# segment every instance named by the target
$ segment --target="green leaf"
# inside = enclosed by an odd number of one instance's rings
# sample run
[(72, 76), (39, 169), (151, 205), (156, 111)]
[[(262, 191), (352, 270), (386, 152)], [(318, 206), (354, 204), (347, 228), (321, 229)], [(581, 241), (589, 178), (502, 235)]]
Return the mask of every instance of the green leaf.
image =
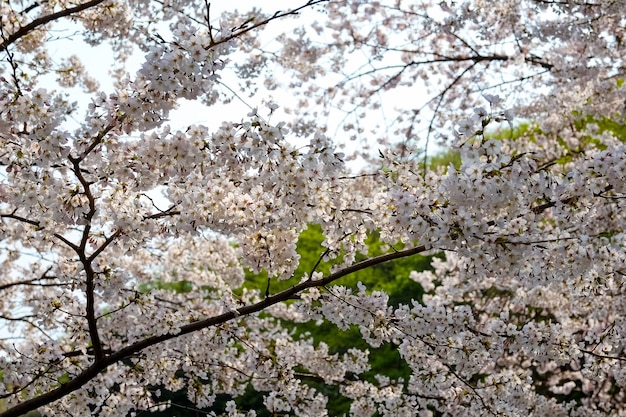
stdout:
[(66, 372), (57, 378), (57, 382), (63, 385), (69, 383), (71, 380), (70, 374)]

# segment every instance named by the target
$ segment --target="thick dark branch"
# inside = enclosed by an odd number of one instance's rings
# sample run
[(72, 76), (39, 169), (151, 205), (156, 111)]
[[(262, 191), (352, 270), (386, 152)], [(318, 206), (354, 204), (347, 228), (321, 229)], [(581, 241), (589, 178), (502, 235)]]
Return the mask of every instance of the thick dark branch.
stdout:
[[(83, 161), (98, 145), (102, 143), (102, 140), (116, 125), (115, 121), (108, 126), (98, 133), (98, 134), (93, 140), (89, 147), (82, 152), (81, 155), (75, 158), (70, 157), (70, 161), (73, 163), (79, 163)], [(126, 116), (122, 116), (116, 121), (121, 122)]]
[(534, 56), (530, 56), (530, 57), (525, 58), (525, 62), (526, 62), (533, 65), (537, 65), (547, 70), (551, 70), (553, 67), (553, 65), (543, 61), (538, 57)]
[(107, 248), (115, 239), (121, 235), (121, 230), (116, 230), (112, 235), (107, 238), (106, 238), (105, 242), (92, 253), (87, 260), (90, 263), (94, 261), (99, 254)]
[(17, 317), (8, 316), (1, 314), (0, 315), (0, 320), (13, 321), (29, 321), (26, 319), (33, 318), (37, 318), (37, 316), (35, 315), (28, 315)]
[(597, 353), (591, 350), (587, 350), (585, 349), (579, 348), (579, 351), (601, 359), (614, 360), (625, 362), (626, 362), (626, 357), (618, 356), (605, 355)]
[(33, 226), (40, 227), (40, 223), (37, 221), (29, 219), (16, 215), (15, 214), (15, 210), (13, 213), (7, 214), (0, 214), (0, 218), (9, 218), (33, 225)]
[[(102, 139), (113, 127), (112, 124), (100, 132), (93, 140), (89, 147), (85, 150), (77, 157), (69, 157), (74, 174), (83, 188), (83, 193), (87, 198), (89, 207), (89, 211), (84, 214), (86, 224), (83, 229), (80, 244), (75, 244), (59, 233), (53, 235), (73, 250), (77, 254), (85, 272), (86, 314), (91, 341), (94, 351), (96, 363), (104, 357), (102, 344), (99, 336), (95, 311), (95, 285), (96, 273), (93, 268), (92, 263), (98, 255), (116, 239), (121, 233), (120, 229), (116, 231), (99, 247), (89, 257), (87, 254), (87, 247), (91, 234), (91, 221), (96, 212), (96, 207), (95, 198), (91, 191), (91, 183), (86, 179), (80, 166), (85, 157), (97, 147), (101, 143)], [(40, 222), (17, 216), (14, 212), (10, 214), (0, 214), (0, 218), (12, 218), (32, 225), (40, 228)]]
[(97, 320), (95, 314), (95, 281), (96, 274), (91, 264), (87, 260), (84, 253), (79, 255), (85, 271), (86, 277), (86, 314), (91, 342), (94, 349), (95, 361), (97, 362), (104, 357), (102, 344), (99, 335), (97, 325)]
[(309, 288), (316, 287), (323, 287), (341, 278), (364, 269), (392, 260), (411, 256), (423, 252), (427, 250), (426, 245), (417, 247), (391, 253), (368, 259), (353, 265), (319, 280), (308, 280), (295, 286), (269, 297), (258, 303), (248, 306), (241, 307), (234, 312), (226, 313), (222, 315), (190, 324), (186, 326), (182, 326), (180, 334), (184, 334), (188, 333), (228, 321), (230, 315), (233, 318), (243, 315), (252, 314), (261, 311), (270, 306), (290, 299), (295, 295)]
[(573, 1), (568, 1), (562, 0), (564, 1), (550, 0), (533, 0), (537, 3), (539, 3), (557, 5), (571, 6), (572, 4), (578, 6), (594, 6), (598, 7), (602, 5), (599, 3), (591, 3), (584, 1), (579, 2)]
[[(19, 281), (1, 285), (0, 290), (3, 290), (10, 287), (17, 286), (45, 287), (53, 287), (66, 286), (70, 284), (64, 283), (46, 283), (34, 282), (40, 279), (35, 279), (33, 280), (23, 281)], [(56, 279), (56, 277), (50, 277), (46, 279)]]
[(28, 6), (18, 13), (21, 15), (22, 15), (26, 14), (35, 9), (41, 6), (42, 3), (47, 3), (47, 1), (42, 1), (41, 3), (36, 1), (32, 4)]
[(74, 248), (85, 271), (86, 279), (86, 315), (91, 343), (93, 347), (96, 362), (100, 360), (104, 357), (104, 353), (97, 326), (97, 321), (95, 311), (95, 283), (96, 273), (93, 268), (92, 263), (93, 259), (112, 242), (119, 233), (117, 230), (96, 252), (96, 254), (88, 257), (86, 253), (87, 245), (91, 235), (91, 221), (96, 212), (95, 199), (91, 191), (90, 184), (84, 176), (81, 169), (80, 164), (82, 160), (101, 140), (105, 133), (101, 133), (86, 152), (83, 157), (75, 158), (70, 156), (69, 159), (73, 166), (73, 172), (84, 189), (83, 194), (87, 197), (89, 205), (89, 210), (85, 215), (86, 224), (82, 232), (81, 244)]
[(143, 217), (144, 220), (153, 219), (158, 219), (164, 217), (177, 215), (181, 214), (179, 213), (181, 212), (173, 209), (177, 206), (173, 205), (167, 209), (163, 211), (160, 210), (158, 213), (151, 214)]
[(70, 241), (62, 235), (58, 233), (55, 233), (54, 236), (65, 244), (73, 250), (76, 251), (80, 250), (79, 249), (79, 247), (75, 244)]
[(210, 327), (222, 324), (242, 316), (260, 312), (271, 306), (290, 299), (297, 294), (309, 288), (316, 287), (322, 287), (350, 274), (389, 261), (414, 255), (426, 251), (428, 247), (420, 246), (371, 258), (353, 265), (319, 280), (308, 280), (274, 295), (266, 297), (261, 301), (220, 315), (197, 321), (181, 327), (177, 333), (150, 337), (119, 350), (111, 354), (95, 360), (93, 364), (69, 382), (57, 388), (31, 399), (25, 401), (1, 413), (0, 417), (16, 417), (60, 399), (74, 391), (79, 389), (102, 372), (110, 365), (128, 358), (149, 347), (154, 346), (169, 340)]
[(5, 38), (1, 44), (0, 42), (0, 51), (5, 50), (12, 44), (32, 31), (37, 29), (46, 24), (61, 18), (66, 17), (92, 7), (95, 7), (106, 0), (92, 0), (88, 2), (44, 16), (34, 20), (28, 24), (22, 27), (14, 33)]

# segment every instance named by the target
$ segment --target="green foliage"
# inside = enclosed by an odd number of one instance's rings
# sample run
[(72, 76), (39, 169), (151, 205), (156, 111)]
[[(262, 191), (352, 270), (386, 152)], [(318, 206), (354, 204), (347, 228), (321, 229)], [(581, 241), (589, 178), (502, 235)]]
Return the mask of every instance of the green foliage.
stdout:
[(505, 141), (508, 140), (514, 140), (520, 138), (526, 137), (527, 135), (532, 134), (536, 126), (526, 122), (520, 123), (513, 127), (504, 128), (500, 128), (492, 130), (488, 130), (485, 134), (485, 139), (493, 139)]
[[(386, 344), (378, 348), (372, 348), (363, 340), (357, 327), (354, 326), (344, 331), (329, 323), (317, 324), (313, 322), (296, 324), (283, 321), (284, 326), (292, 331), (293, 337), (312, 338), (315, 344), (326, 343), (331, 354), (342, 354), (351, 348), (369, 350), (371, 370), (360, 377), (373, 382), (377, 374), (385, 375), (391, 379), (407, 381), (411, 372), (394, 345)], [(404, 258), (371, 267), (340, 279), (336, 284), (355, 289), (359, 281), (369, 289), (385, 291), (389, 296), (391, 305), (408, 304), (413, 300), (421, 302), (424, 292), (419, 284), (409, 279), (410, 272), (414, 270), (421, 271), (429, 268), (432, 257), (416, 255), (408, 258)], [(284, 281), (270, 280), (270, 290), (272, 294), (294, 285), (299, 282), (304, 273), (312, 273), (314, 266), (316, 271), (328, 274), (332, 265), (341, 260), (341, 256), (332, 261), (321, 261), (323, 236), (321, 226), (313, 225), (301, 233), (297, 246), (297, 250), (301, 257), (299, 266), (292, 279)], [(340, 396), (337, 388), (328, 386), (318, 381), (306, 381), (306, 383), (329, 397), (329, 409), (332, 415), (340, 416), (348, 413), (350, 401)], [(389, 248), (380, 241), (377, 233), (371, 233), (367, 241), (369, 249), (368, 255), (358, 255), (356, 262), (388, 252)], [(256, 289), (264, 293), (268, 282), (266, 274), (254, 274), (247, 272), (244, 286), (249, 289)], [(243, 402), (237, 403), (245, 410)], [(402, 245), (398, 245), (395, 249), (402, 249)]]
[[(397, 306), (400, 302), (406, 304), (412, 299), (421, 300), (423, 292), (420, 285), (408, 279), (410, 272), (414, 270), (422, 271), (428, 268), (430, 264), (430, 257), (416, 255), (409, 258), (404, 258), (371, 267), (357, 272), (338, 281), (338, 285), (355, 288), (358, 282), (362, 282), (366, 287), (387, 292), (390, 296), (390, 303)], [(298, 283), (305, 273), (310, 274), (313, 270), (328, 274), (332, 265), (341, 261), (341, 254), (337, 259), (330, 261), (319, 261), (323, 254), (323, 248), (322, 243), (324, 239), (320, 225), (312, 225), (301, 233), (297, 246), (297, 250), (301, 257), (299, 265), (291, 279), (280, 281), (274, 279), (270, 280), (270, 292), (273, 294), (288, 288)], [(247, 271), (244, 287), (248, 289), (256, 289), (264, 293), (267, 288), (267, 273), (253, 274)], [(357, 256), (356, 262), (386, 253), (383, 243), (379, 241), (377, 233), (372, 233), (368, 238), (369, 252), (367, 256), (363, 255)], [(395, 249), (402, 249), (400, 245)]]
[(591, 146), (601, 150), (606, 149), (607, 145), (600, 139), (598, 134), (609, 133), (623, 142), (626, 142), (626, 120), (615, 120), (604, 117), (599, 119), (589, 116), (585, 116), (575, 113), (578, 118), (574, 123), (574, 127), (577, 131), (582, 132), (588, 130), (597, 132), (597, 134), (584, 134), (579, 137), (575, 148), (571, 147), (565, 139), (561, 137), (557, 137), (558, 144), (568, 152), (553, 163), (560, 164), (570, 163), (577, 155), (585, 153), (587, 149)]
[[(315, 344), (326, 343), (331, 354), (342, 354), (351, 348), (370, 351), (371, 370), (359, 377), (374, 382), (377, 374), (384, 375), (393, 380), (407, 381), (411, 371), (399, 355), (395, 345), (385, 344), (378, 348), (372, 348), (362, 339), (359, 329), (355, 326), (343, 331), (330, 323), (317, 324), (312, 322), (299, 324), (283, 321), (282, 325), (291, 330), (294, 338), (312, 338)], [(420, 285), (408, 278), (412, 270), (422, 271), (430, 268), (432, 256), (415, 255), (371, 267), (342, 278), (336, 284), (356, 289), (358, 281), (362, 283), (370, 290), (384, 290), (389, 296), (390, 305), (409, 304), (413, 299), (421, 303), (424, 292)], [(268, 279), (267, 272), (254, 273), (248, 270), (243, 287), (234, 291), (239, 294), (245, 289), (258, 290), (263, 294), (268, 290), (271, 295), (297, 284), (305, 274), (310, 274), (314, 271), (329, 274), (332, 266), (342, 261), (342, 254), (332, 260), (326, 261), (322, 260), (324, 253), (322, 228), (318, 225), (312, 225), (300, 234), (297, 244), (297, 251), (300, 256), (299, 265), (291, 278), (286, 280)], [(175, 392), (167, 392), (161, 388), (163, 399), (170, 399), (174, 407), (162, 412), (141, 412), (140, 416), (154, 416), (174, 415), (179, 417), (194, 416), (199, 412), (187, 398), (186, 389)], [(329, 386), (320, 381), (311, 379), (303, 381), (328, 397), (328, 408), (332, 416), (340, 416), (348, 413), (351, 401), (339, 395), (339, 387)], [(263, 408), (263, 393), (255, 392), (250, 385), (245, 394), (236, 400), (238, 407), (242, 410), (256, 409), (258, 417), (270, 416)], [(370, 233), (367, 240), (369, 250), (367, 254), (357, 255), (357, 262), (386, 253), (393, 249), (400, 250), (404, 246), (400, 244), (392, 248), (380, 241), (378, 233)], [(154, 281), (139, 288), (140, 292), (148, 292), (152, 289), (165, 289), (177, 292), (186, 292), (191, 290), (191, 283), (184, 281), (164, 282), (157, 277)], [(457, 169), (460, 165), (460, 156), (456, 151), (446, 150), (430, 158), (428, 162), (430, 168), (447, 167), (452, 163)], [(228, 398), (219, 395), (211, 410), (218, 412), (223, 411)]]
[(446, 168), (451, 164), (458, 169), (461, 165), (461, 158), (459, 152), (452, 149), (448, 149), (438, 153), (431, 157), (427, 159), (428, 168), (435, 170), (440, 167)]
[(64, 374), (57, 378), (57, 382), (62, 385), (63, 384), (65, 384), (71, 381), (71, 378), (68, 372), (64, 373)]
[(178, 293), (184, 293), (188, 292), (192, 290), (192, 283), (185, 280), (169, 282), (165, 282), (161, 280), (157, 277), (156, 279), (149, 283), (143, 283), (138, 286), (138, 291), (143, 293), (147, 293), (154, 289), (160, 289), (172, 291)]
[[(601, 150), (607, 147), (598, 136), (606, 132), (611, 134), (623, 142), (626, 142), (626, 119), (611, 119), (606, 117), (598, 119), (591, 116), (584, 116), (580, 113), (573, 113), (578, 118), (574, 121), (573, 128), (580, 133), (588, 130), (597, 132), (598, 134), (584, 134), (578, 137), (576, 142), (576, 146), (572, 147), (567, 139), (557, 135), (555, 144), (564, 151), (560, 157), (549, 163), (552, 164), (563, 165), (572, 161), (579, 155), (585, 153), (587, 149), (591, 146)], [(530, 123), (522, 123), (514, 128), (487, 132), (485, 136), (486, 139), (494, 139), (506, 141), (524, 140), (532, 142), (536, 141), (538, 136), (544, 134), (538, 125)]]
[(611, 119), (606, 117), (596, 118), (589, 116), (581, 117), (575, 122), (575, 128), (580, 131), (585, 129), (590, 125), (596, 125), (597, 127), (598, 133), (603, 133), (608, 132), (610, 133), (623, 142), (626, 142), (626, 119)]

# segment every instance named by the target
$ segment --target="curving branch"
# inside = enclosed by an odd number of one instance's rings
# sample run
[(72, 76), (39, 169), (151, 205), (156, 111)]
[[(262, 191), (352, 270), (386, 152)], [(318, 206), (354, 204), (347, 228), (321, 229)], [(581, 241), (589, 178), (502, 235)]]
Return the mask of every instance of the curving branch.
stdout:
[(193, 322), (180, 328), (179, 332), (149, 337), (107, 355), (97, 356), (91, 365), (70, 381), (52, 390), (23, 402), (1, 413), (0, 417), (17, 417), (58, 400), (82, 387), (86, 383), (96, 377), (110, 366), (126, 359), (149, 347), (207, 328), (219, 325), (243, 316), (260, 312), (271, 306), (290, 299), (299, 293), (309, 288), (325, 286), (343, 277), (361, 270), (393, 260), (407, 257), (424, 252), (430, 248), (426, 245), (415, 247), (371, 258), (345, 268), (319, 280), (308, 280), (276, 294), (268, 296), (256, 303), (244, 306), (226, 313)]
[(3, 39), (2, 43), (0, 43), (0, 51), (5, 51), (9, 46), (28, 34), (32, 31), (37, 29), (49, 23), (64, 17), (66, 17), (98, 5), (107, 0), (92, 0), (85, 3), (44, 16), (36, 19), (21, 28), (12, 34)]

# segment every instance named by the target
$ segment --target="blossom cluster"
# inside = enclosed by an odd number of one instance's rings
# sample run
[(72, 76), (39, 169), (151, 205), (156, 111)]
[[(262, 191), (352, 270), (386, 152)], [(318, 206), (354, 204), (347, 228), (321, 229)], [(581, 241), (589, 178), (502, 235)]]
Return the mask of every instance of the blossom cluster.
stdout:
[[(0, 5), (0, 116), (0, 292), (0, 320), (6, 332), (0, 339), (0, 395), (8, 407), (0, 415), (20, 415), (37, 408), (47, 415), (131, 415), (172, 406), (165, 392), (184, 391), (191, 401), (210, 415), (255, 416), (256, 410), (243, 410), (238, 399), (251, 389), (263, 394), (263, 406), (271, 415), (328, 416), (329, 392), (349, 400), (349, 415), (556, 415), (571, 416), (626, 415), (625, 207), (626, 149), (620, 128), (623, 117), (623, 2), (589, 3), (473, 0), (455, 8), (451, 2), (308, 1), (299, 9), (267, 15), (232, 15), (216, 29), (205, 2), (121, 2), (110, 0), (88, 6), (65, 2), (37, 3), (22, 10), (7, 2)], [(230, 71), (242, 78), (243, 89), (263, 84), (278, 90), (284, 81), (301, 106), (281, 113), (280, 100), (268, 102), (269, 118), (257, 109), (210, 127), (201, 123), (177, 128), (167, 120), (183, 99), (218, 106), (221, 76)], [(118, 77), (111, 91), (100, 91), (77, 56), (57, 61), (48, 56), (46, 43), (54, 20), (70, 16), (80, 22), (91, 45), (109, 41), (122, 61), (128, 50), (143, 51), (139, 70)], [(391, 304), (389, 295), (377, 288), (343, 286), (341, 279), (350, 273), (418, 253), (437, 253), (430, 270), (406, 274), (423, 289), (410, 303)], [(388, 108), (388, 93), (416, 88), (424, 80), (429, 102), (399, 109), (394, 123), (368, 131), (363, 122), (375, 110)], [(309, 12), (323, 4), (326, 20), (277, 37), (278, 53), (265, 48), (255, 34), (272, 21)], [(413, 137), (445, 134), (460, 162), (436, 168), (410, 154)], [(298, 236), (310, 225), (321, 226), (320, 262), (333, 264), (328, 275), (317, 270), (295, 277), (299, 265)], [(292, 330), (303, 322), (359, 332), (366, 348), (351, 346), (338, 353), (332, 344)], [(339, 148), (342, 134), (323, 127), (321, 121), (339, 108), (348, 112), (344, 135), (379, 140), (377, 160), (362, 149)], [(406, 379), (372, 374), (371, 351), (392, 346), (408, 370)], [(82, 83), (90, 105), (74, 105), (63, 91)], [(389, 251), (378, 257), (369, 256), (369, 238), (376, 233)], [(245, 273), (267, 273), (267, 289), (251, 289)], [(508, 94), (494, 94), (492, 66)], [(150, 27), (155, 20), (170, 23), (167, 33)], [(283, 292), (275, 292), (272, 280), (289, 280)], [(348, 163), (360, 155), (370, 164), (363, 168)], [(519, 128), (514, 113), (534, 122)], [(350, 59), (360, 54), (368, 57), (367, 67)], [(215, 409), (222, 395), (230, 398), (223, 409)], [(517, 100), (514, 88), (528, 93)], [(476, 85), (484, 95), (471, 94)]]

